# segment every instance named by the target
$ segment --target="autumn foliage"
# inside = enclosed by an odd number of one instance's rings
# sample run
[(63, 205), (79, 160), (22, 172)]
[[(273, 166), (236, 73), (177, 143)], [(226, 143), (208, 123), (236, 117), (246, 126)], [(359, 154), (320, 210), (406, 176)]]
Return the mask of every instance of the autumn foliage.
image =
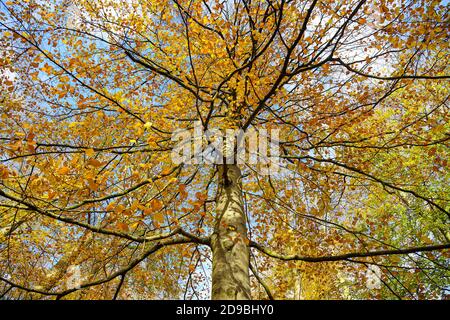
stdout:
[(212, 261), (211, 238), (221, 221), (216, 207), (223, 167), (201, 163), (175, 166), (170, 155), (176, 143), (171, 137), (177, 129), (192, 130), (196, 120), (205, 129), (279, 129), (282, 173), (262, 176), (259, 165), (241, 165), (241, 194), (248, 234), (241, 240), (249, 249), (251, 297), (255, 299), (448, 299), (450, 231), (449, 166), (449, 97), (450, 93), (449, 8), (445, 1), (387, 0), (298, 1), (294, 0), (102, 0), (0, 1), (0, 297), (14, 299), (206, 299), (210, 298)]

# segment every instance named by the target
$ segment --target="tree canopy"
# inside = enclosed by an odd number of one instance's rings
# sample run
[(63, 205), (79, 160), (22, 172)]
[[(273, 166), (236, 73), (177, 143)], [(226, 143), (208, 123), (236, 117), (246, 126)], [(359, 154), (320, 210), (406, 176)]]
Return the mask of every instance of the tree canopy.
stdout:
[[(449, 194), (450, 9), (446, 1), (414, 0), (308, 0), (100, 0), (0, 1), (0, 297), (11, 299), (175, 299), (242, 298), (265, 299), (443, 299), (449, 296), (450, 201)], [(198, 125), (203, 130), (277, 131), (279, 171), (270, 175), (261, 173), (265, 163), (215, 164), (200, 162), (174, 163), (172, 156), (178, 141), (172, 137), (178, 129), (192, 134)], [(193, 141), (202, 153), (211, 141)]]

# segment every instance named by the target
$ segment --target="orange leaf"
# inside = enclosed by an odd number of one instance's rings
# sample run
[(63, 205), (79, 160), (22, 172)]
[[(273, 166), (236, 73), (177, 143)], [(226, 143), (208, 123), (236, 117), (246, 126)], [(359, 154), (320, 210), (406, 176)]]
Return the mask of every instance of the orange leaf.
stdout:
[(173, 170), (169, 168), (166, 169), (164, 169), (161, 173), (161, 175), (165, 176), (166, 175), (171, 174), (169, 173)]
[(94, 179), (91, 178), (87, 179), (88, 183), (89, 190), (90, 188), (92, 191), (96, 191), (98, 189), (99, 185)]
[(184, 184), (180, 184), (178, 190), (179, 188), (180, 197), (182, 200), (186, 199), (186, 198), (188, 194), (186, 191), (186, 185)]
[(126, 208), (122, 205), (120, 203), (117, 207), (116, 206), (114, 210), (115, 212), (116, 213), (122, 213), (125, 209)]
[(160, 210), (163, 206), (163, 205), (162, 201), (161, 201), (157, 199), (153, 199), (150, 203), (151, 208), (153, 212)]
[(151, 208), (147, 208), (147, 207), (143, 209), (143, 214), (146, 215), (150, 215), (152, 213), (152, 209)]
[(196, 193), (196, 197), (200, 202), (204, 202), (207, 198), (207, 195), (204, 194), (200, 192), (198, 192)]
[(154, 221), (155, 221), (160, 224), (164, 222), (164, 215), (161, 213), (155, 213), (153, 216)]
[(121, 231), (128, 232), (129, 230), (128, 226), (127, 224), (122, 222), (118, 222), (117, 225), (117, 226)]
[(116, 203), (112, 202), (111, 203), (107, 205), (106, 209), (107, 211), (111, 211), (114, 210), (115, 206), (115, 204)]
[(57, 172), (57, 173), (61, 175), (65, 175), (69, 173), (69, 171), (70, 171), (68, 167), (64, 166), (60, 168), (59, 168)]
[(102, 166), (102, 164), (99, 160), (95, 159), (90, 159), (87, 161), (87, 165), (90, 165), (94, 167), (98, 167)]

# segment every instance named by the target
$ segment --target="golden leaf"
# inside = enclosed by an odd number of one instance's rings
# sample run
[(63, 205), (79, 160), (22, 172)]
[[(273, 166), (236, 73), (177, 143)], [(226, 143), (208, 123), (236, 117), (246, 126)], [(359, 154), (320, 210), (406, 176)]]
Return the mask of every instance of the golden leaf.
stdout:
[(65, 175), (69, 173), (70, 171), (70, 169), (68, 167), (64, 166), (60, 168), (59, 168), (57, 172), (57, 173), (61, 175)]
[(87, 149), (85, 151), (86, 156), (91, 157), (95, 155), (95, 151), (91, 148)]

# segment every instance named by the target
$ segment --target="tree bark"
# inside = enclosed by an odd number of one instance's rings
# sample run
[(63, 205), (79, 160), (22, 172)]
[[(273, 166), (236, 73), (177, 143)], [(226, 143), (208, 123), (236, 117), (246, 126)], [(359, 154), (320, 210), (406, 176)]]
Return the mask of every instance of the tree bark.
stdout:
[(241, 173), (239, 167), (235, 164), (224, 164), (219, 166), (219, 175), (218, 188), (216, 202), (216, 218), (214, 232), (211, 238), (211, 242), (213, 257), (212, 284), (212, 299), (217, 300), (244, 300), (251, 299), (249, 273), (249, 242), (247, 236), (246, 216), (244, 211), (242, 191)]

